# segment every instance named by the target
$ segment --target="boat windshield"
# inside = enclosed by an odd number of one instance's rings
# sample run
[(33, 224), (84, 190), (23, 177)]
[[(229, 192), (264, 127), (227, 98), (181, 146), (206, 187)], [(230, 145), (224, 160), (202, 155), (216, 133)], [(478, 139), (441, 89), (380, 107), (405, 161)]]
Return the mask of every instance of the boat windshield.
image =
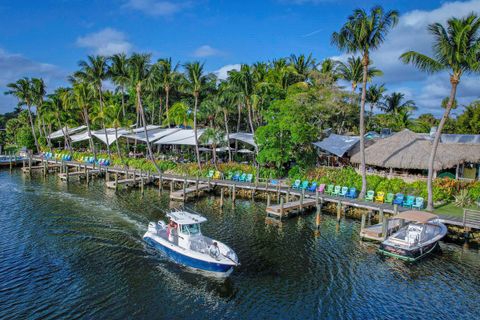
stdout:
[(200, 234), (200, 225), (198, 224), (186, 224), (180, 226), (180, 229), (183, 234), (194, 235)]

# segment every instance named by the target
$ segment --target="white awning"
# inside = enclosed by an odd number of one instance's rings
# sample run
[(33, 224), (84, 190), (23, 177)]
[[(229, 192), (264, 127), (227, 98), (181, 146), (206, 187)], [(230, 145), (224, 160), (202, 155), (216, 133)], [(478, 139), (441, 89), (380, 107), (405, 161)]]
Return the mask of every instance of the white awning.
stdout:
[[(168, 145), (195, 145), (194, 130), (188, 129), (182, 129), (184, 130), (179, 130), (154, 142), (155, 144)], [(202, 134), (203, 134), (205, 130), (203, 129), (198, 129), (197, 132), (197, 137), (199, 140)]]
[[(163, 129), (159, 128), (149, 129), (147, 127), (147, 131), (148, 137), (150, 142), (153, 142), (159, 139), (174, 133), (181, 130), (182, 129), (176, 128), (167, 128)], [(146, 136), (143, 128), (142, 127), (142, 131), (132, 134), (126, 134), (122, 136), (131, 139), (138, 140), (146, 142)]]
[(236, 140), (241, 141), (248, 144), (254, 146), (256, 149), (257, 145), (254, 140), (254, 137), (252, 133), (240, 132), (236, 132), (238, 133), (233, 133), (229, 135), (229, 138), (232, 139)]
[[(92, 131), (91, 134), (94, 138), (95, 137), (101, 141), (105, 144), (107, 143), (107, 137), (109, 145), (113, 144), (116, 140), (115, 129), (111, 128), (107, 128), (109, 129), (106, 129), (107, 133), (106, 136), (103, 128), (102, 130)], [(70, 137), (72, 141), (73, 142), (77, 142), (84, 141), (90, 139), (90, 134), (89, 136), (88, 132), (84, 132), (72, 136)], [(119, 128), (117, 134), (119, 138), (125, 131), (124, 129)]]
[(72, 135), (86, 129), (86, 127), (87, 126), (84, 125), (74, 128), (63, 127), (63, 128), (56, 131), (50, 134), (49, 137), (50, 139), (54, 139), (64, 137), (64, 132), (67, 133), (66, 129), (67, 130), (69, 135)]

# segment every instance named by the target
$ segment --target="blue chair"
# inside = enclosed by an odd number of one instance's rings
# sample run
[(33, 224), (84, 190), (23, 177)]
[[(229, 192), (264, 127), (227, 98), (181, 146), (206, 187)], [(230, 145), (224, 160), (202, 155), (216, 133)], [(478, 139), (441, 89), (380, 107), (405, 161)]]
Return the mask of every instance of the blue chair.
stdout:
[(402, 205), (405, 207), (410, 208), (412, 208), (414, 204), (415, 200), (415, 197), (412, 195), (408, 195)]
[(312, 192), (316, 192), (317, 184), (317, 182), (312, 182), (311, 186), (308, 188), (308, 191)]
[(237, 171), (234, 175), (232, 179), (234, 180), (232, 181), (239, 181), (241, 173)]
[(346, 195), (346, 197), (351, 198), (353, 199), (357, 197), (357, 193), (356, 188), (352, 187), (351, 187)]
[(403, 205), (404, 197), (404, 195), (400, 193), (397, 193), (394, 200), (393, 199), (393, 204), (399, 205)]

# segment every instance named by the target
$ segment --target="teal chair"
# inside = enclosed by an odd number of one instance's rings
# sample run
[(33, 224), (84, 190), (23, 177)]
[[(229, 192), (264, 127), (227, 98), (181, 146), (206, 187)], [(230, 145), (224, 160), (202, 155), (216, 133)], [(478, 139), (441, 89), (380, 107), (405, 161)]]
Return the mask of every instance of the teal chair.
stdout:
[(348, 189), (349, 191), (348, 187), (344, 186), (343, 188), (342, 186), (341, 192), (340, 190), (339, 196), (346, 197), (348, 193)]
[(405, 200), (402, 205), (403, 207), (412, 208), (414, 204), (415, 200), (415, 197), (412, 195), (407, 195), (406, 199)]
[(240, 182), (245, 182), (247, 177), (247, 174), (246, 173), (242, 173), (242, 174), (239, 179)]
[(253, 174), (247, 174), (246, 179), (245, 181), (251, 183), (253, 180)]
[(292, 189), (299, 189), (301, 184), (301, 181), (297, 179), (298, 180), (295, 180), (292, 186)]
[(373, 190), (369, 190), (368, 192), (367, 190), (367, 193), (365, 197), (365, 201), (369, 201), (372, 202), (374, 201), (374, 197), (375, 193)]
[(335, 188), (332, 194), (332, 195), (337, 196), (339, 196), (341, 192), (341, 189), (342, 187), (338, 185), (336, 186), (335, 187)]
[(303, 181), (300, 187), (300, 189), (305, 190), (308, 188), (309, 184), (309, 182), (307, 181)]
[(417, 209), (422, 210), (424, 206), (424, 198), (421, 197), (417, 197), (415, 198), (415, 202), (412, 206), (412, 208), (416, 208)]

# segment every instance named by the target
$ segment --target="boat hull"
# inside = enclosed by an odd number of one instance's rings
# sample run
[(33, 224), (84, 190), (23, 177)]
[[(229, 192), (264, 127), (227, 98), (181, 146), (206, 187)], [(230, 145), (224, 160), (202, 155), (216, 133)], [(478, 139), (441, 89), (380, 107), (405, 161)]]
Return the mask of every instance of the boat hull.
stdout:
[(233, 266), (229, 264), (225, 264), (212, 262), (199, 259), (186, 255), (177, 250), (173, 247), (171, 248), (164, 245), (148, 235), (148, 232), (144, 237), (145, 241), (154, 248), (163, 252), (171, 259), (176, 262), (185, 266), (213, 273), (220, 276), (228, 276), (233, 270)]
[(403, 260), (412, 262), (417, 261), (438, 248), (438, 241), (412, 250), (408, 250), (388, 245), (382, 243), (380, 246), (379, 251), (381, 254), (397, 258)]

